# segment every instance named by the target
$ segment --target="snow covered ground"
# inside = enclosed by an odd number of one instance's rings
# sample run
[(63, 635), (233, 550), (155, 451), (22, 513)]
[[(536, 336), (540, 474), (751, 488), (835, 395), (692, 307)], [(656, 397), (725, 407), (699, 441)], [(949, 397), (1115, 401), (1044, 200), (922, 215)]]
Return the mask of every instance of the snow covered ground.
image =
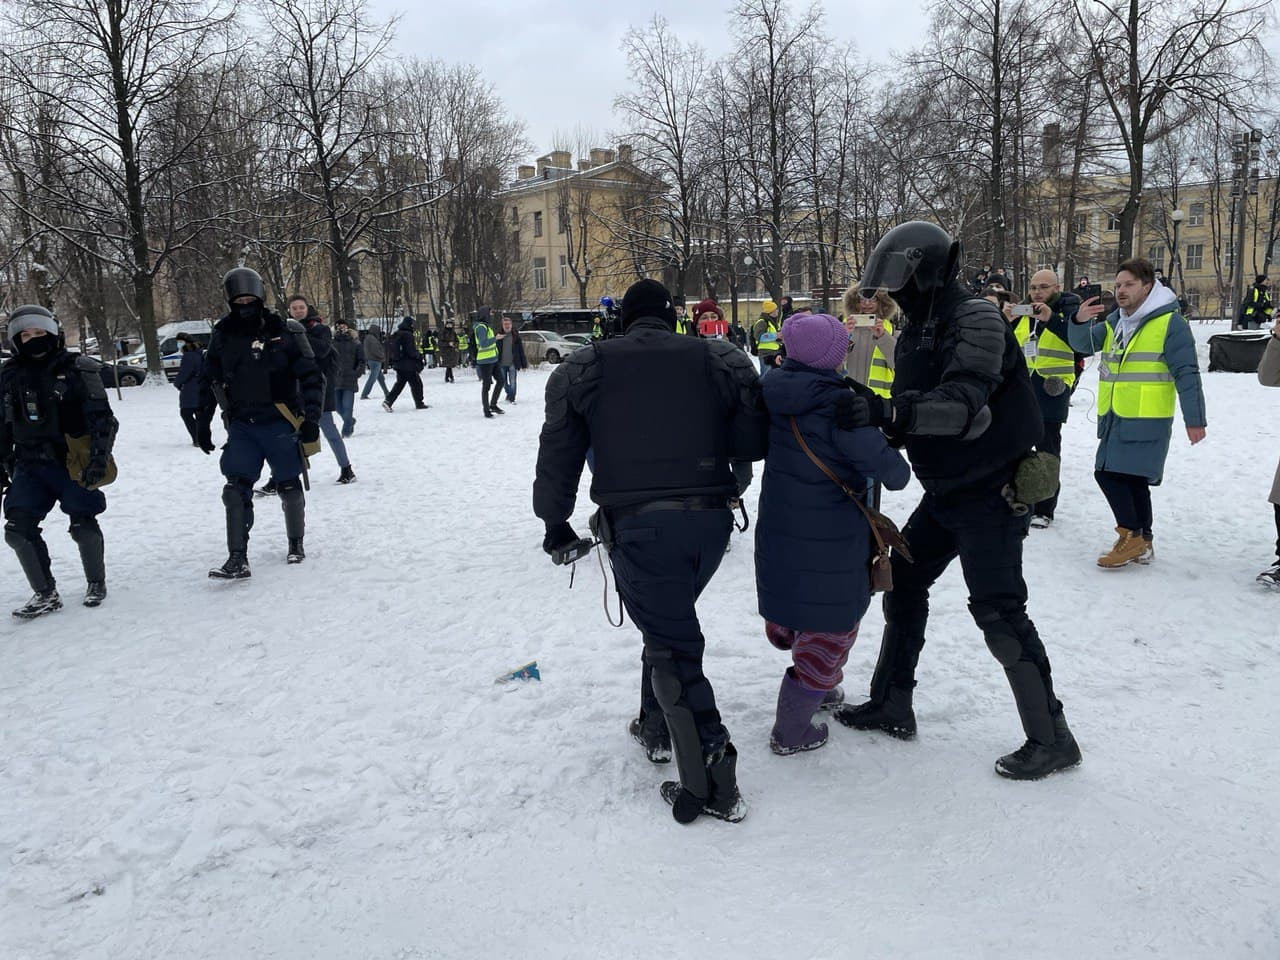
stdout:
[[(1033, 533), (1026, 550), (1031, 603), (1086, 762), (1078, 770), (1033, 785), (995, 777), (991, 761), (1022, 741), (1009, 690), (967, 612), (958, 567), (939, 584), (917, 693), (920, 740), (911, 744), (834, 727), (830, 746), (815, 754), (776, 759), (766, 746), (780, 674), (788, 660), (765, 642), (755, 608), (751, 540), (738, 538), (700, 607), (708, 640), (707, 670), (740, 753), (740, 783), (752, 810), (744, 824), (675, 824), (657, 788), (674, 770), (650, 766), (624, 730), (637, 705), (639, 637), (606, 625), (596, 560), (579, 565), (575, 588), (543, 555), (529, 500), (545, 372), (523, 375), (520, 404), (486, 422), (470, 372), (446, 387), (438, 370), (427, 374), (428, 411), (383, 413), (374, 400), (360, 402), (351, 452), (359, 483), (341, 488), (327, 450), (313, 463), (306, 564), (288, 568), (278, 503), (259, 500), (249, 583), (212, 583), (205, 571), (225, 559), (218, 465), (188, 445), (171, 388), (128, 389), (118, 407), (120, 476), (105, 516), (111, 596), (99, 611), (79, 608), (80, 567), (60, 514), (45, 525), (67, 609), (34, 624), (0, 623), (0, 958), (421, 959), (429, 958), (1280, 957), (1280, 598), (1252, 582), (1272, 558), (1274, 531), (1266, 495), (1280, 447), (1279, 397), (1246, 375), (1208, 374), (1209, 440), (1192, 450), (1178, 426), (1165, 485), (1155, 493), (1157, 561), (1149, 567), (1104, 574), (1092, 561), (1113, 542), (1112, 521), (1093, 480), (1092, 369), (1065, 432), (1065, 489), (1057, 526)], [(861, 698), (877, 652), (881, 615), (873, 608), (845, 675), (851, 699)], [(0, 602), (16, 607), (29, 593), (10, 551), (0, 549)], [(544, 679), (499, 687), (494, 676), (536, 657)], [(919, 493), (914, 487), (885, 501), (902, 521)], [(575, 525), (586, 532), (586, 484)]]

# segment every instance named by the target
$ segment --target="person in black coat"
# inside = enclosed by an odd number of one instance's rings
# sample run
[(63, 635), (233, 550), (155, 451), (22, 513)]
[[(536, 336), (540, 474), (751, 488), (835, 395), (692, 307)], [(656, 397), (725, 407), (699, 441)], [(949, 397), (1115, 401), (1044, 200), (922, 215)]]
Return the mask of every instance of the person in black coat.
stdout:
[(569, 523), (588, 449), (593, 459), (592, 495), (622, 601), (644, 638), (641, 711), (630, 730), (653, 762), (667, 762), (674, 751), (680, 780), (663, 783), (662, 794), (681, 823), (704, 813), (734, 822), (746, 814), (735, 780), (737, 753), (719, 716), (712, 687), (701, 667), (705, 642), (697, 617), (696, 601), (722, 561), (733, 525), (729, 502), (739, 497), (750, 480), (750, 462), (764, 457), (768, 420), (760, 400), (758, 377), (748, 356), (727, 342), (677, 335), (671, 295), (659, 282), (641, 279), (628, 290), (621, 305), (625, 336), (593, 343), (569, 354), (550, 376), (533, 489), (534, 512), (545, 523), (544, 551), (562, 563), (583, 545)]
[(514, 404), (516, 400), (518, 371), (529, 368), (522, 341), (511, 318), (504, 317), (501, 322), (501, 332), (497, 335), (499, 351), (499, 367), (508, 403)]
[(301, 476), (304, 467), (302, 447), (319, 441), (325, 380), (317, 367), (306, 330), (294, 320), (287, 321), (265, 307), (265, 287), (259, 274), (242, 266), (229, 271), (223, 282), (229, 312), (215, 326), (201, 375), (202, 395), (211, 399), (202, 410), (198, 441), (203, 452), (213, 453), (211, 426), (215, 400), (222, 408), (228, 436), (219, 463), (226, 480), (221, 497), (226, 511), (228, 561), (208, 574), (214, 579), (245, 579), (251, 575), (247, 555), (249, 533), (254, 523), (253, 488), (266, 462), (276, 483), (285, 519), (289, 563), (303, 562), (304, 553), (305, 501)]
[(4, 510), (4, 539), (14, 553), (35, 595), (12, 615), (27, 621), (62, 608), (40, 525), (56, 504), (70, 520), (69, 531), (79, 550), (87, 584), (83, 605), (96, 608), (106, 598), (104, 540), (97, 518), (107, 507), (102, 488), (115, 476), (111, 454), (118, 426), (103, 385), (98, 362), (65, 349), (61, 328), (51, 312), (39, 304), (17, 306), (9, 316), (7, 337), (14, 354), (0, 368), (0, 496)]
[(926, 493), (902, 532), (915, 562), (893, 554), (894, 588), (884, 600), (885, 631), (868, 703), (838, 709), (836, 719), (857, 729), (877, 729), (908, 739), (916, 730), (912, 701), (916, 665), (925, 641), (930, 587), (958, 555), (969, 592), (969, 610), (1010, 682), (1026, 738), (1025, 746), (995, 761), (998, 775), (1015, 779), (1037, 779), (1080, 762), (1080, 753), (1054, 692), (1049, 661), (1038, 632), (1026, 612), (1027, 588), (1022, 573), (1022, 550), (1030, 516), (1016, 514), (1007, 498), (1019, 464), (1042, 438), (1042, 421), (1022, 352), (1011, 329), (994, 305), (969, 293), (957, 282), (959, 244), (935, 224), (915, 221), (890, 229), (872, 252), (860, 285), (867, 295), (884, 288), (901, 307), (907, 324), (898, 333), (891, 400), (856, 385), (857, 396), (840, 397), (840, 423), (848, 427), (879, 426), (907, 449), (915, 473)]
[(177, 340), (181, 343), (181, 360), (178, 374), (173, 384), (179, 391), (180, 415), (195, 447), (199, 447), (199, 412), (206, 402), (201, 395), (200, 382), (204, 353), (200, 346), (188, 334), (178, 334)]
[(311, 346), (316, 365), (324, 379), (324, 388), (322, 414), (319, 423), (320, 429), (341, 468), (337, 483), (346, 484), (355, 480), (353, 468), (340, 431), (334, 418), (334, 413), (337, 409), (337, 391), (340, 379), (340, 357), (334, 347), (332, 332), (312, 305), (301, 295), (296, 294), (289, 298), (287, 306), (291, 318), (304, 326)]
[(356, 333), (346, 321), (340, 320), (335, 323), (333, 348), (337, 357), (336, 370), (336, 387), (335, 391), (336, 411), (342, 419), (342, 438), (349, 438), (353, 434), (356, 421), (354, 414), (354, 403), (359, 384), (359, 378), (364, 374), (365, 358), (363, 347)]
[(397, 330), (388, 343), (388, 361), (396, 372), (397, 380), (386, 400), (382, 404), (383, 409), (390, 413), (396, 400), (407, 385), (410, 389), (416, 409), (426, 409), (428, 405), (423, 402), (423, 385), (420, 374), (423, 368), (423, 361), (414, 334), (414, 317), (406, 316), (402, 320)]

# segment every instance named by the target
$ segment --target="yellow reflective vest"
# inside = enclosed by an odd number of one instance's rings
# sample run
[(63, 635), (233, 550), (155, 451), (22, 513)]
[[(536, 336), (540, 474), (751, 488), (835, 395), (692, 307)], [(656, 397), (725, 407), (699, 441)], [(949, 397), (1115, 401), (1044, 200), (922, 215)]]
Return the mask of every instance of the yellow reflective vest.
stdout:
[(1076, 381), (1075, 355), (1069, 344), (1047, 328), (1037, 335), (1033, 353), (1026, 347), (1031, 335), (1033, 318), (1025, 317), (1020, 319), (1014, 331), (1018, 343), (1023, 349), (1028, 369), (1046, 379), (1053, 377), (1060, 378), (1069, 389)]
[(1121, 347), (1116, 346), (1113, 327), (1109, 324), (1101, 354), (1099, 367), (1098, 414), (1102, 416), (1113, 413), (1118, 417), (1133, 419), (1171, 419), (1175, 413), (1177, 393), (1174, 378), (1164, 358), (1163, 352), (1170, 321), (1176, 310), (1175, 306), (1168, 311), (1145, 321), (1128, 343)]
[[(776, 353), (781, 345), (777, 339), (780, 329), (778, 322), (768, 316), (762, 316), (761, 321), (757, 321), (757, 324), (762, 321), (767, 325), (757, 340), (757, 354)], [(774, 334), (773, 338), (766, 340), (765, 337), (769, 334)]]
[(475, 325), (474, 329), (477, 346), (476, 363), (484, 363), (494, 360), (498, 354), (498, 347), (496, 338), (491, 328), (484, 321)]
[[(867, 386), (878, 395), (885, 398), (890, 398), (892, 385), (894, 377), (894, 371), (889, 365), (878, 344), (873, 347), (872, 357), (868, 374)], [(893, 334), (893, 325), (886, 319), (883, 324), (887, 334)]]

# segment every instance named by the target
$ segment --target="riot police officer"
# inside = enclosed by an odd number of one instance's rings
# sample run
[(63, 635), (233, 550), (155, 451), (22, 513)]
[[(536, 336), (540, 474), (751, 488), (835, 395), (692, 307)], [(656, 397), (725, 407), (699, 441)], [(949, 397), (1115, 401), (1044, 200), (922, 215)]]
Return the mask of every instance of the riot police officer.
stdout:
[(270, 466), (285, 517), (289, 564), (304, 560), (303, 446), (317, 443), (323, 396), (323, 379), (315, 363), (304, 328), (295, 321), (287, 321), (265, 307), (265, 289), (260, 275), (242, 266), (227, 272), (223, 282), (229, 312), (215, 325), (201, 377), (207, 397), (202, 411), (198, 443), (205, 454), (214, 451), (210, 430), (215, 398), (228, 429), (220, 463), (226, 482), (221, 496), (226, 510), (228, 561), (221, 567), (210, 570), (209, 576), (216, 579), (244, 579), (251, 575), (247, 557), (248, 536), (254, 522), (253, 489), (265, 462)]
[(1024, 746), (996, 761), (996, 773), (1013, 779), (1037, 779), (1080, 762), (1080, 753), (1054, 692), (1048, 656), (1026, 609), (1028, 593), (1022, 574), (1022, 550), (1030, 515), (1015, 513), (1010, 497), (1020, 463), (1041, 439), (1042, 420), (1019, 344), (995, 305), (971, 295), (957, 280), (960, 245), (935, 224), (915, 221), (890, 229), (873, 251), (860, 284), (864, 297), (885, 289), (901, 307), (907, 323), (898, 336), (892, 398), (880, 398), (864, 386), (840, 400), (840, 424), (849, 428), (871, 424), (904, 443), (925, 495), (903, 529), (914, 563), (895, 553), (891, 561), (895, 588), (884, 597), (885, 630), (868, 703), (838, 709), (836, 718), (852, 728), (881, 730), (906, 739), (917, 732), (912, 703), (916, 664), (925, 641), (929, 590), (953, 559), (959, 557), (969, 594), (969, 609), (993, 654), (1005, 670), (1027, 738)]
[(569, 523), (586, 455), (592, 449), (593, 477), (590, 496), (601, 507), (593, 526), (607, 546), (623, 604), (643, 635), (642, 709), (630, 728), (654, 762), (666, 762), (674, 751), (680, 780), (663, 783), (662, 792), (678, 821), (688, 823), (703, 813), (734, 822), (746, 814), (736, 783), (736, 751), (718, 713), (712, 687), (702, 668), (704, 639), (694, 605), (725, 554), (733, 522), (728, 504), (750, 481), (750, 461), (764, 458), (769, 422), (761, 400), (757, 375), (748, 357), (730, 343), (678, 335), (671, 295), (659, 282), (641, 279), (626, 292), (620, 309), (625, 335), (596, 342), (568, 356), (549, 378), (533, 494), (534, 512), (545, 524), (544, 550), (560, 562), (583, 544)]
[(115, 478), (111, 452), (117, 428), (96, 360), (66, 351), (60, 327), (50, 310), (38, 305), (18, 306), (9, 317), (8, 336), (15, 355), (0, 368), (0, 402), (4, 411), (0, 429), (0, 491), (4, 491), (5, 541), (15, 552), (34, 594), (25, 605), (13, 611), (13, 616), (27, 620), (62, 608), (40, 524), (56, 504), (70, 517), (69, 533), (78, 546), (87, 583), (83, 605), (96, 608), (106, 596), (104, 542), (97, 518), (107, 507), (101, 488)]

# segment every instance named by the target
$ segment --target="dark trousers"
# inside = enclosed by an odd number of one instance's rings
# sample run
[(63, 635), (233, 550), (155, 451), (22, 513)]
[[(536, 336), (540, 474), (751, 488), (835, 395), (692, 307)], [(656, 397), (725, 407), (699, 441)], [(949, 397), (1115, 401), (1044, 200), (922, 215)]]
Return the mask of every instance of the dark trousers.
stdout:
[(227, 442), (223, 449), (220, 460), (221, 471), (230, 483), (239, 485), (246, 500), (252, 501), (252, 486), (259, 479), (264, 462), (269, 466), (271, 476), (279, 483), (297, 480), (302, 472), (302, 460), (298, 439), (292, 426), (282, 418), (275, 417), (254, 423), (241, 420), (232, 420), (228, 428)]
[(193, 445), (197, 443), (198, 433), (199, 408), (180, 408), (180, 414), (181, 418), (191, 438)]
[(385, 402), (389, 405), (393, 405), (406, 386), (409, 386), (416, 408), (421, 407), (423, 403), (423, 386), (421, 378), (417, 371), (405, 372), (397, 369), (396, 374), (397, 379)]
[(445, 382), (450, 383), (455, 382), (454, 374), (453, 372), (454, 368), (451, 364), (445, 367)]
[(1153, 516), (1149, 481), (1144, 477), (1106, 471), (1095, 471), (1095, 478), (1112, 510), (1117, 526), (1130, 530), (1139, 531), (1149, 540), (1152, 536)]
[(892, 557), (894, 588), (884, 599), (885, 632), (870, 692), (873, 700), (883, 700), (891, 685), (909, 689), (915, 686), (915, 672), (925, 640), (930, 588), (958, 556), (969, 595), (969, 609), (991, 652), (1005, 669), (1028, 739), (1050, 744), (1054, 739), (1052, 714), (1062, 708), (1054, 695), (1049, 660), (1034, 624), (1026, 614), (1027, 590), (1022, 574), (1022, 549), (1030, 518), (1014, 516), (1001, 496), (995, 491), (942, 499), (926, 494), (902, 531), (915, 561), (909, 564), (896, 551)]
[(51, 461), (39, 461), (27, 462), (19, 460), (3, 502), (5, 517), (24, 512), (40, 522), (57, 504), (68, 517), (95, 517), (107, 509), (105, 494), (101, 489), (90, 491), (73, 480), (64, 464)]
[(703, 673), (702, 663), (705, 641), (696, 613), (696, 601), (717, 570), (727, 546), (732, 526), (732, 516), (727, 509), (652, 511), (614, 521), (610, 558), (623, 604), (644, 638), (641, 702), (641, 724), (664, 716), (650, 679), (655, 670), (673, 674), (679, 680), (681, 705), (691, 711), (705, 755), (710, 755), (728, 744), (729, 734), (721, 722), (711, 684)]
[(497, 406), (499, 396), (503, 387), (503, 380), (497, 363), (477, 364), (477, 373), (482, 381), (482, 403), (486, 412), (492, 407)]
[[(1040, 451), (1060, 457), (1062, 447), (1061, 436), (1063, 424), (1057, 421), (1043, 420), (1044, 436), (1036, 448)], [(1061, 487), (1058, 491), (1051, 497), (1036, 504), (1034, 510), (1035, 515), (1052, 519), (1058, 503)]]
[(1280, 560), (1280, 504), (1273, 504), (1275, 517), (1275, 522), (1277, 533), (1277, 537), (1276, 552), (1278, 560)]

